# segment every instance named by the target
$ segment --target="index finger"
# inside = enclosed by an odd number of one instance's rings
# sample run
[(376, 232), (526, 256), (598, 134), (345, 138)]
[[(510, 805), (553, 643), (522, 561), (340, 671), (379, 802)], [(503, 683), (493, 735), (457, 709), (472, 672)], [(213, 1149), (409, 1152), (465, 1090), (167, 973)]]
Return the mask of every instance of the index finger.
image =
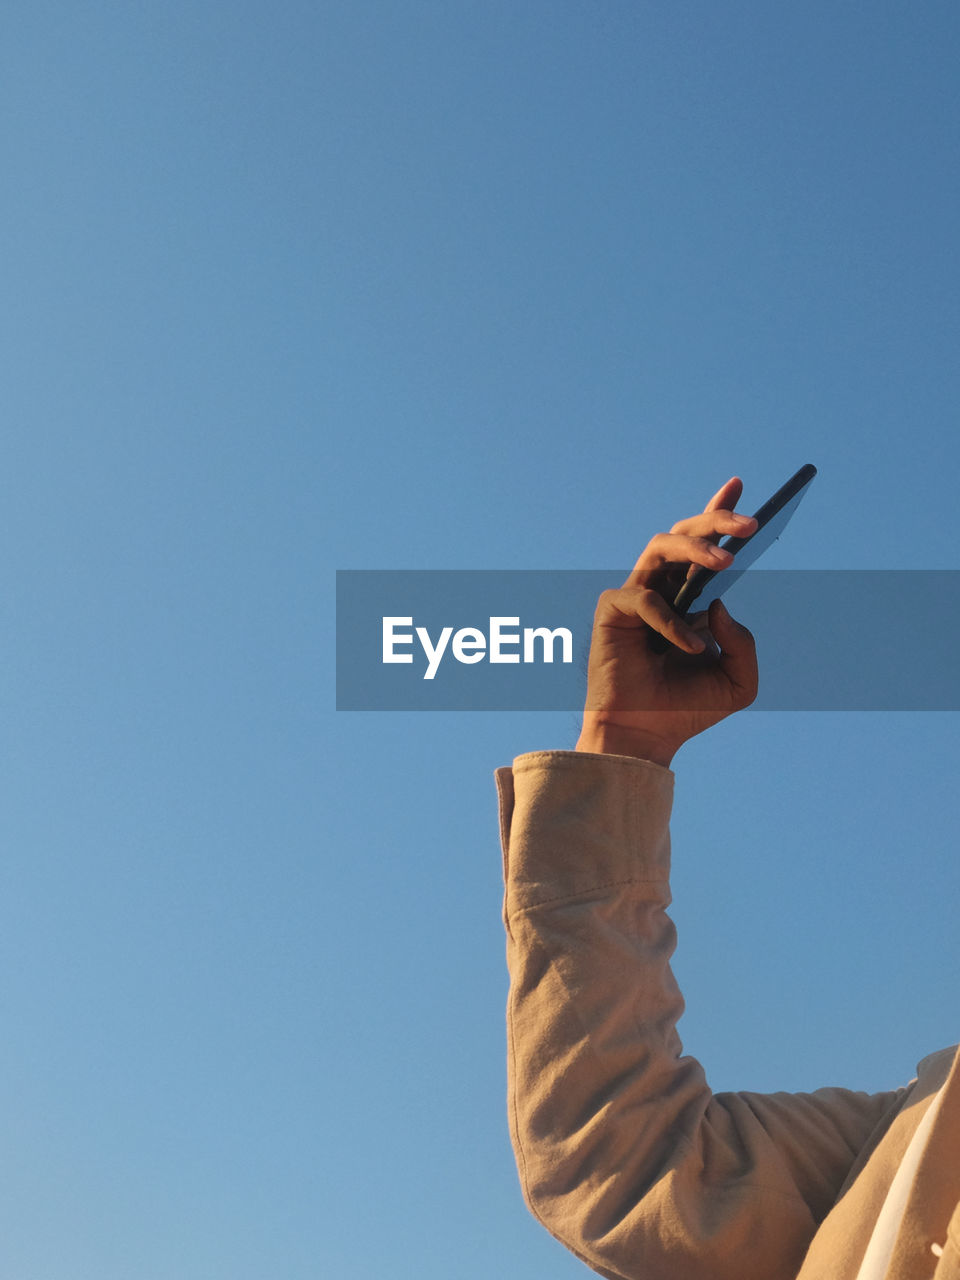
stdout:
[(720, 509), (734, 510), (742, 494), (743, 484), (739, 477), (734, 476), (723, 485), (705, 506), (704, 511), (709, 512)]

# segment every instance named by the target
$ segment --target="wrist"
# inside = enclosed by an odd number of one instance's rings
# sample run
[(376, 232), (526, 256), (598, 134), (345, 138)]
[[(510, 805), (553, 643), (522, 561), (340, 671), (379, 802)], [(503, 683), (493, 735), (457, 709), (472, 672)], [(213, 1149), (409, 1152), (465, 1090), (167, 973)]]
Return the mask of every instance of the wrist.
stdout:
[(629, 728), (590, 717), (587, 713), (575, 749), (582, 752), (630, 756), (648, 761), (670, 769), (672, 760), (680, 745), (648, 731)]

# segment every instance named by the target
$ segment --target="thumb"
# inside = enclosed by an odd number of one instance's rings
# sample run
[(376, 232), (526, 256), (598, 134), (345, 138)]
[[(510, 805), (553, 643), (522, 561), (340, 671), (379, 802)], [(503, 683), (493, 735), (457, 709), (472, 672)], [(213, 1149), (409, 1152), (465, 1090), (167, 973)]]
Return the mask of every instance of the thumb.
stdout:
[(738, 693), (741, 706), (745, 707), (755, 700), (758, 689), (758, 669), (754, 637), (748, 629), (731, 617), (720, 599), (715, 599), (710, 606), (708, 616), (710, 630), (721, 649), (719, 665), (731, 686)]

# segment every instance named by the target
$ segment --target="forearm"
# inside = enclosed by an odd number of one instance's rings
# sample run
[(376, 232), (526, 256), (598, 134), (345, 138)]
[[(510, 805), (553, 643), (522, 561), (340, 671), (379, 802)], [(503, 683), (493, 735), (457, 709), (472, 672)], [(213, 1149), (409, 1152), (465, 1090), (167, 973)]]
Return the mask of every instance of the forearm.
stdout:
[(668, 1173), (708, 1104), (709, 1092), (698, 1064), (689, 1059), (681, 1064), (676, 1024), (684, 1006), (669, 969), (675, 934), (667, 915), (672, 775), (652, 763), (557, 752), (526, 755), (499, 776), (505, 813), (505, 907), (511, 987), (509, 1017), (510, 1108), (513, 1139), (525, 1195), (533, 1212), (565, 1244), (606, 1275), (630, 1276), (629, 1258), (645, 1256), (650, 1278), (663, 1274), (644, 1243), (644, 1200)]
[[(511, 987), (508, 1019), (510, 1112), (512, 1135), (525, 1196), (533, 1212), (561, 1241), (594, 1266), (610, 1255), (611, 1235), (623, 1213), (621, 1182), (629, 1175), (638, 1199), (656, 1181), (673, 1117), (657, 1105), (655, 1083), (671, 1072), (680, 1050), (674, 1026), (683, 1006), (667, 966), (673, 943), (672, 926), (665, 914), (669, 850), (667, 832), (672, 776), (640, 761), (539, 754), (518, 759), (511, 778), (515, 794), (505, 851), (506, 888), (505, 907)], [(640, 808), (648, 820), (649, 842), (637, 850), (634, 826)], [(683, 1088), (691, 1100), (706, 1090), (695, 1067)], [(611, 1124), (609, 1103), (616, 1097), (617, 1118)], [(643, 965), (637, 965), (637, 947), (644, 949)]]

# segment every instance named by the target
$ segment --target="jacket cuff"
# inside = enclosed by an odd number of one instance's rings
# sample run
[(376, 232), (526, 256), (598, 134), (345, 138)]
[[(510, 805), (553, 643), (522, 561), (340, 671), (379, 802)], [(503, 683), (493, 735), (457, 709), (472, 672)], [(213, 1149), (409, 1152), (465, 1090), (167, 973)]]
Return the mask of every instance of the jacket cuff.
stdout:
[(520, 755), (511, 768), (497, 769), (507, 913), (633, 881), (667, 881), (669, 872), (669, 821), (673, 790), (673, 772), (659, 765), (631, 757), (568, 751), (541, 751)]

